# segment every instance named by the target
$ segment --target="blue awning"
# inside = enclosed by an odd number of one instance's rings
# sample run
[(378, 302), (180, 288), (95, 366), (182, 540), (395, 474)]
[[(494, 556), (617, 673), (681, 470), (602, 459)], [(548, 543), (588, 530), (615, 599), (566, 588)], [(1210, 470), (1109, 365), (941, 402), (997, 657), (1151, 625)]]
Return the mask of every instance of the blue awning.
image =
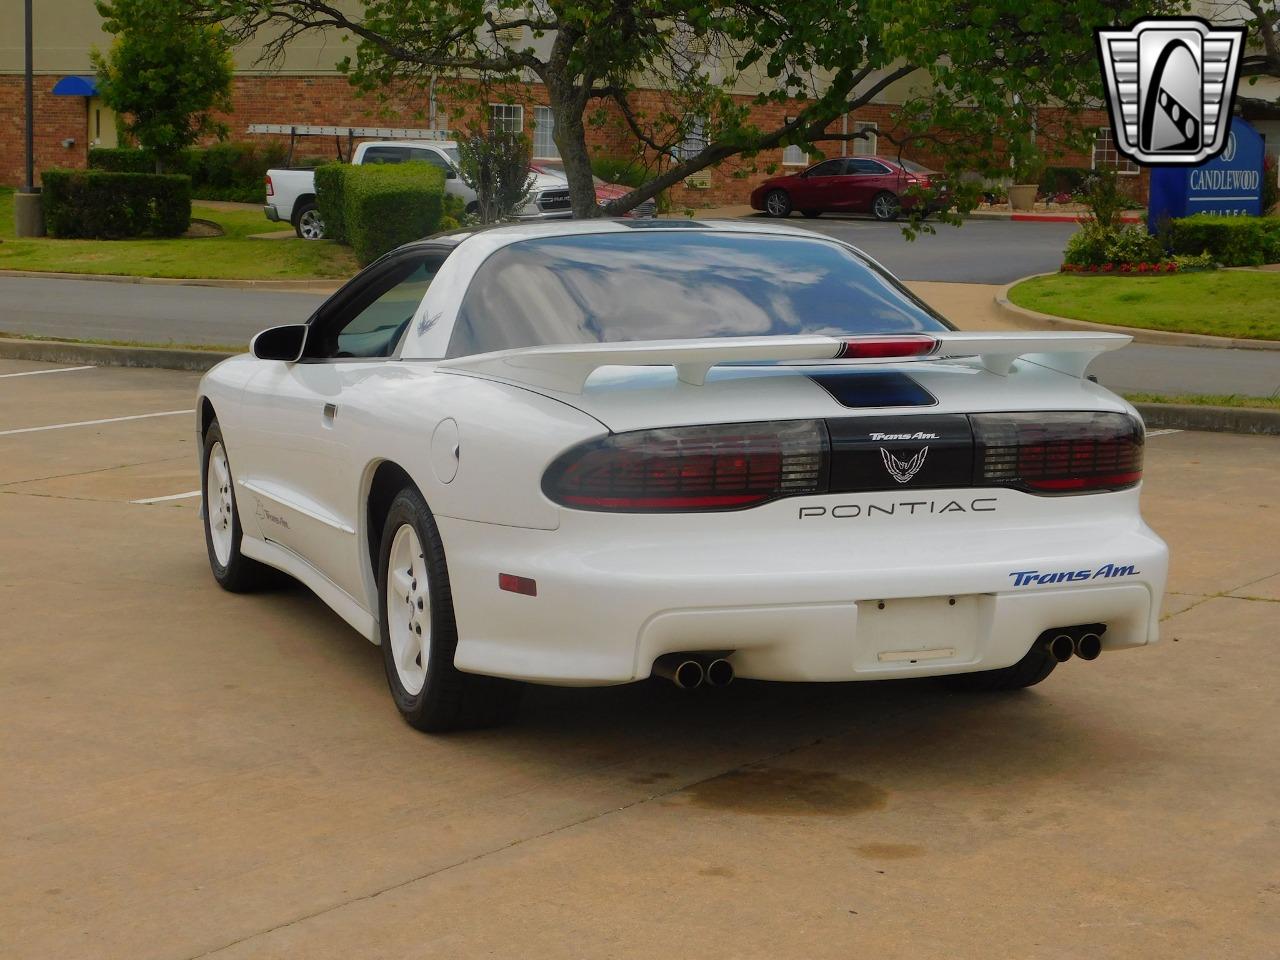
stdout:
[(61, 78), (54, 86), (52, 93), (58, 95), (91, 97), (97, 94), (96, 80), (95, 76), (81, 76), (73, 75)]

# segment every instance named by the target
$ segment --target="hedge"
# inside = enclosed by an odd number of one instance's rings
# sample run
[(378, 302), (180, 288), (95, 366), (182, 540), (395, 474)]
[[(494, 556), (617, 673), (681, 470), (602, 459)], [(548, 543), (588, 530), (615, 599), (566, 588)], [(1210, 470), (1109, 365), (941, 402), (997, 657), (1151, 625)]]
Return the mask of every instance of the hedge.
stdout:
[(1267, 263), (1280, 262), (1280, 217), (1257, 217), (1199, 214), (1170, 221), (1163, 229), (1165, 242), (1172, 253), (1192, 255), (1208, 252), (1219, 263), (1225, 266), (1255, 266)]
[(191, 182), (188, 176), (147, 173), (121, 173), (96, 170), (47, 170), (42, 173), (44, 217), (48, 234), (63, 238), (120, 239), (142, 236), (179, 236), (187, 230), (191, 217)]
[(343, 186), (346, 172), (357, 168), (341, 163), (330, 163), (316, 168), (314, 176), (317, 207), (325, 228), (325, 238), (345, 243), (347, 239), (343, 215)]
[(443, 214), (444, 175), (442, 170), (428, 164), (411, 163), (398, 165), (349, 166), (341, 176), (342, 208), (342, 228), (360, 263), (367, 264), (402, 244), (428, 236), (437, 231)]
[[(288, 153), (284, 145), (273, 142), (260, 143), (229, 143), (184, 151), (169, 164), (168, 172), (191, 176), (193, 196), (204, 199), (260, 203), (265, 201), (264, 177), (268, 169), (282, 165)], [(117, 172), (151, 173), (155, 170), (155, 154), (145, 149), (117, 148), (94, 148), (89, 151), (89, 168)]]

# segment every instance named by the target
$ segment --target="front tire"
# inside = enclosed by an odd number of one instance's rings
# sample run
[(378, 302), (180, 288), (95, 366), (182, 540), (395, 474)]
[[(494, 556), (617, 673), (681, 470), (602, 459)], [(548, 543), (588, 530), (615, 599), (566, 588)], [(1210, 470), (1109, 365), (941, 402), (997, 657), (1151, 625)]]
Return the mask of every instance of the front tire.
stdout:
[(508, 720), (514, 714), (523, 686), (513, 681), (464, 673), (453, 666), (458, 639), (446, 561), (435, 520), (420, 493), (413, 487), (405, 487), (392, 502), (383, 529), (379, 556), (380, 636), (386, 675), (393, 699), (404, 720), (420, 731), (435, 732), (494, 725)]
[(788, 193), (781, 189), (773, 189), (767, 194), (764, 201), (764, 209), (769, 216), (777, 218), (784, 218), (790, 215), (792, 208), (791, 200)]
[(892, 221), (898, 218), (901, 208), (901, 201), (897, 196), (888, 191), (882, 191), (873, 198), (871, 209), (873, 216), (879, 221)]
[(242, 530), (229, 461), (219, 424), (215, 419), (205, 432), (202, 455), (204, 532), (209, 562), (214, 578), (223, 589), (236, 593), (249, 592), (271, 584), (277, 580), (274, 570), (241, 554)]
[(295, 232), (299, 238), (306, 240), (319, 240), (325, 238), (325, 227), (316, 203), (312, 201), (303, 201), (295, 212), (294, 219)]

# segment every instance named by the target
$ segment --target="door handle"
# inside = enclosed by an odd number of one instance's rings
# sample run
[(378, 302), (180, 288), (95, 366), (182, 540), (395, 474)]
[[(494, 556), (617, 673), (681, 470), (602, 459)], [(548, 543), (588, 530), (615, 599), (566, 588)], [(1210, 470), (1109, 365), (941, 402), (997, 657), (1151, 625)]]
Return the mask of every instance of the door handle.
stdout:
[(325, 403), (323, 409), (323, 415), (326, 420), (331, 421), (336, 417), (337, 407), (334, 403)]

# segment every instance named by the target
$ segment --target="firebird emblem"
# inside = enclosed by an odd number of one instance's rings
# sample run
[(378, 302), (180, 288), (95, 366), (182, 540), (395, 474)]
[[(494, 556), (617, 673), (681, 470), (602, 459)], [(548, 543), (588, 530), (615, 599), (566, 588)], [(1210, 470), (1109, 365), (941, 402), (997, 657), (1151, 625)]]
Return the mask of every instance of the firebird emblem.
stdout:
[(925, 446), (914, 457), (907, 461), (900, 460), (884, 448), (880, 448), (883, 461), (888, 472), (898, 483), (905, 483), (909, 481), (917, 474), (924, 464), (929, 447)]

